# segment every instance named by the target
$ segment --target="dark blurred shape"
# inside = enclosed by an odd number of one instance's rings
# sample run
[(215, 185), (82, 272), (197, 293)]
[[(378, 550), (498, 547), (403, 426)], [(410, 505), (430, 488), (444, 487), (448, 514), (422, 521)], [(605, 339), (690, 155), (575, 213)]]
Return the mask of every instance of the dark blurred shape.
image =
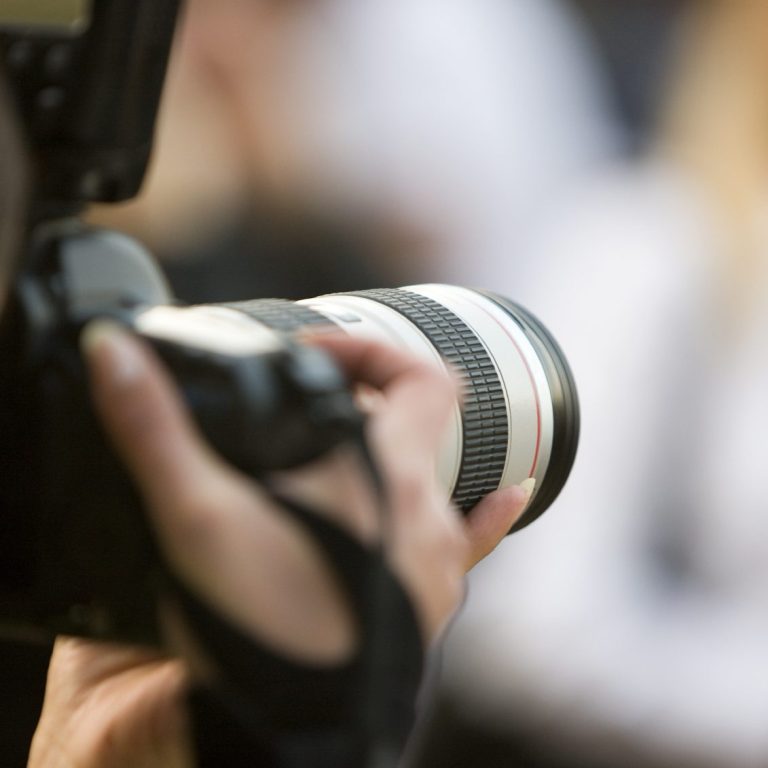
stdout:
[(501, 731), (483, 727), (474, 722), (470, 722), (462, 712), (461, 707), (444, 697), (436, 705), (424, 738), (414, 749), (407, 768), (606, 768), (558, 754), (555, 744), (551, 751), (542, 748), (542, 741), (522, 732), (516, 732), (513, 727)]
[(318, 219), (290, 217), (253, 208), (233, 214), (193, 247), (186, 246), (178, 252), (165, 251), (158, 254), (175, 295), (182, 301), (190, 303), (236, 301), (266, 297), (297, 299), (331, 292), (378, 287), (393, 287), (403, 281), (401, 271), (386, 269), (382, 260), (373, 259), (363, 239)]
[(24, 768), (27, 764), (29, 746), (40, 714), (45, 686), (48, 661), (51, 651), (51, 647), (24, 644), (4, 641), (0, 643), (0, 712), (0, 762), (4, 768)]
[(19, 128), (14, 114), (9, 106), (10, 102), (4, 72), (0, 64), (0, 312), (2, 312), (11, 283), (11, 279), (18, 255), (18, 246), (21, 237), (26, 206), (28, 170)]
[(619, 117), (626, 126), (629, 150), (640, 151), (647, 146), (661, 101), (670, 59), (675, 52), (678, 27), (682, 12), (691, 0), (569, 0), (585, 17), (593, 35), (595, 44), (603, 58), (607, 75), (615, 91), (615, 100)]
[[(4, 768), (23, 768), (27, 762), (29, 744), (40, 713), (50, 648), (11, 642), (0, 642), (0, 762)], [(5, 100), (5, 82), (0, 68), (0, 312), (2, 310), (11, 270), (15, 260), (24, 203), (23, 181), (24, 173), (19, 139), (12, 113)]]

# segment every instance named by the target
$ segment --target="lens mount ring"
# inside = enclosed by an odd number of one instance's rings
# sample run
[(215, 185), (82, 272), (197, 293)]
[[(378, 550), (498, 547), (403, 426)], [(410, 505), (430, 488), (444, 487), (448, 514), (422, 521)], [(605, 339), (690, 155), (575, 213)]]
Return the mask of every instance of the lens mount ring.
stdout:
[(461, 375), (464, 385), (464, 406), (462, 410), (463, 447), (461, 464), (453, 493), (453, 502), (464, 511), (470, 510), (486, 495), (498, 489), (502, 480), (508, 453), (509, 422), (505, 392), (495, 364), (481, 339), (458, 315), (429, 297), (403, 289), (375, 289), (341, 294), (372, 300), (393, 309), (408, 320), (423, 333), (440, 354)]

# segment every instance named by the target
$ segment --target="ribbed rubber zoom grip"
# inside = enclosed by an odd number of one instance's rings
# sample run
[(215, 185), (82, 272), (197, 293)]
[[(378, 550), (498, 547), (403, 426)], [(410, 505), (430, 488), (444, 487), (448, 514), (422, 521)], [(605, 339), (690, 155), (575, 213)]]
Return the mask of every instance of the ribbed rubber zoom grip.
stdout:
[(260, 322), (276, 331), (286, 333), (293, 333), (307, 327), (328, 327), (334, 325), (330, 320), (321, 314), (303, 305), (282, 299), (257, 299), (255, 300), (218, 304), (220, 306), (239, 311)]
[(396, 311), (407, 319), (423, 333), (446, 361), (460, 373), (464, 382), (464, 406), (462, 414), (463, 437), (462, 460), (453, 494), (454, 503), (464, 511), (471, 509), (487, 494), (499, 488), (505, 467), (508, 448), (509, 426), (505, 394), (496, 367), (485, 346), (475, 332), (450, 310), (430, 298), (402, 289), (376, 289), (342, 294), (376, 301)]

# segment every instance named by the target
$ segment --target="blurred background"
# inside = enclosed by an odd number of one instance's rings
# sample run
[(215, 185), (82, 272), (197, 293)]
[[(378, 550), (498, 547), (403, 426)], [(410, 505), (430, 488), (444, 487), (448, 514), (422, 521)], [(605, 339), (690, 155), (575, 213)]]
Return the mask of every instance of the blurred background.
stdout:
[[(406, 761), (409, 768), (754, 768), (768, 766), (768, 488), (764, 436), (768, 424), (768, 196), (768, 0), (190, 0), (173, 57), (152, 169), (140, 200), (91, 212), (92, 221), (125, 230), (145, 241), (161, 260), (178, 297), (191, 302), (278, 296), (297, 298), (333, 291), (433, 280), (494, 289), (526, 305), (552, 330), (573, 366), (582, 402), (582, 439), (571, 479), (555, 505), (534, 526), (504, 542), (469, 578), (470, 600), (438, 656), (423, 704), (424, 718)], [(22, 766), (42, 687), (45, 657), (9, 647), (6, 659), (17, 653), (32, 680), (6, 680), (5, 764)]]

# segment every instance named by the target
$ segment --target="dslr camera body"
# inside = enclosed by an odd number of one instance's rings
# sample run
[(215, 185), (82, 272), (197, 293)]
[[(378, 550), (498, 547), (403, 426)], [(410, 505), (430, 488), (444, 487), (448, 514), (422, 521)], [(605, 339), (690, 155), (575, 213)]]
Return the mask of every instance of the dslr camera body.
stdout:
[(4, 168), (0, 198), (0, 546), (0, 637), (48, 640), (59, 633), (157, 643), (156, 599), (161, 577), (158, 554), (137, 493), (109, 447), (92, 410), (78, 339), (82, 327), (94, 318), (112, 318), (148, 340), (171, 370), (204, 434), (227, 460), (255, 477), (308, 462), (360, 433), (361, 419), (344, 378), (326, 355), (291, 338), (308, 325), (389, 340), (441, 365), (457, 368), (465, 383), (464, 408), (458, 406), (437, 463), (439, 477), (461, 509), (468, 510), (486, 493), (530, 476), (537, 478), (537, 492), (517, 530), (541, 514), (560, 492), (574, 460), (579, 426), (578, 401), (568, 365), (554, 340), (536, 318), (503, 297), (457, 287), (433, 285), (326, 296), (293, 304), (279, 299), (187, 308), (175, 306), (161, 273), (141, 245), (116, 232), (88, 228), (77, 217), (89, 202), (120, 202), (138, 193), (150, 154), (155, 121), (180, 0), (61, 0), (54, 15), (39, 0), (7, 0), (0, 9), (0, 84), (7, 92), (0, 110), (0, 162)]
[(177, 0), (101, 0), (60, 3), (61, 17), (34, 8), (52, 5), (22, 0), (0, 11), (0, 50), (19, 135), (16, 151), (25, 157), (26, 180), (17, 177), (3, 195), (14, 198), (13, 221), (4, 221), (4, 228), (20, 227), (14, 244), (8, 243), (0, 265), (7, 293), (0, 297), (0, 352), (3, 362), (0, 390), (0, 635), (45, 639), (61, 633), (145, 641), (156, 640), (157, 558), (135, 491), (107, 445), (90, 406), (84, 367), (77, 347), (83, 325), (95, 317), (113, 318), (138, 332), (143, 319), (147, 337), (175, 375), (210, 441), (233, 463), (252, 474), (301, 464), (346, 438), (360, 421), (342, 376), (323, 355), (262, 327), (247, 329), (214, 315), (202, 318), (175, 307), (164, 280), (147, 253), (136, 242), (115, 232), (89, 229), (76, 218), (87, 203), (121, 201), (137, 194), (149, 158), (156, 114), (179, 6)]

